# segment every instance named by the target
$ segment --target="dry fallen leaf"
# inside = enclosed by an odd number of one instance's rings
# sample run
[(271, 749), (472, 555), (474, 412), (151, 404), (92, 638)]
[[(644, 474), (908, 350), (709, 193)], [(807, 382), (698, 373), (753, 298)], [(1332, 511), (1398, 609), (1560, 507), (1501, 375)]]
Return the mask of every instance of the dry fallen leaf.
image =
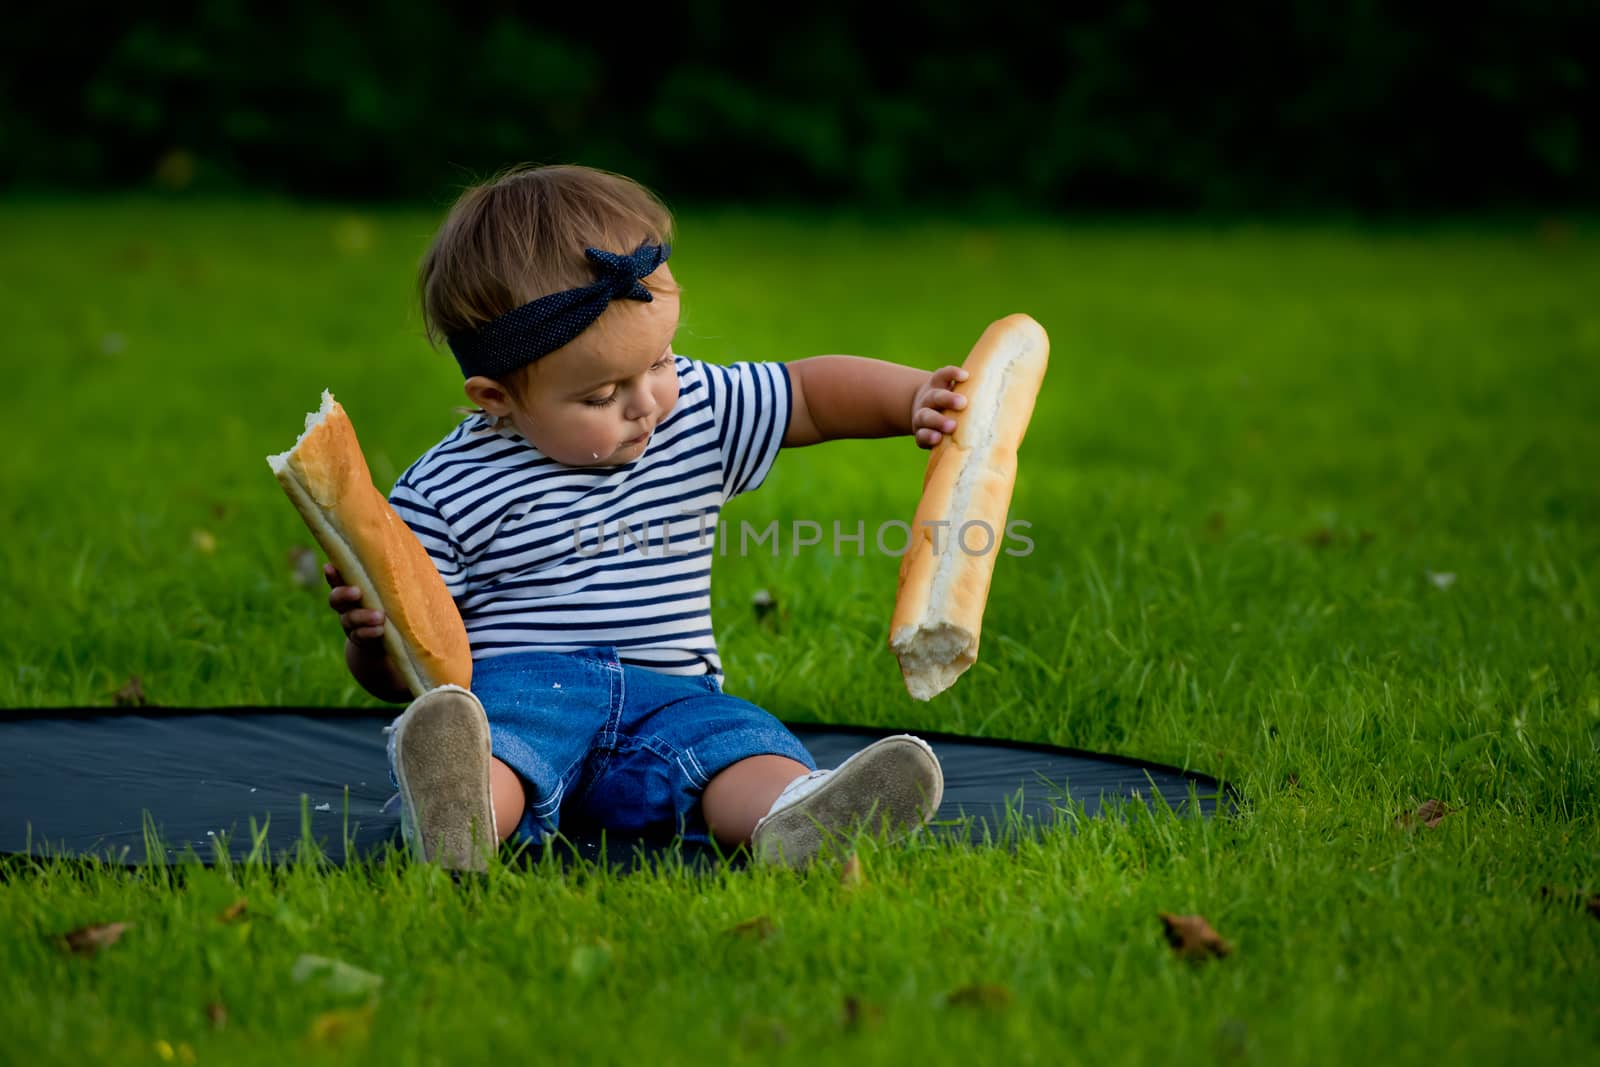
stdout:
[(993, 1010), (1007, 1008), (1014, 997), (1010, 989), (1003, 985), (978, 983), (964, 986), (950, 992), (946, 998), (948, 1005), (972, 1007)]
[(168, 1041), (164, 1039), (157, 1039), (152, 1046), (158, 1057), (167, 1063), (176, 1061), (188, 1067), (196, 1063), (196, 1058), (192, 1047), (186, 1042), (179, 1042), (176, 1048)]
[(729, 932), (735, 936), (764, 940), (770, 938), (776, 931), (776, 925), (772, 919), (764, 914), (747, 920), (733, 926)]
[(142, 685), (142, 679), (137, 675), (132, 675), (121, 689), (117, 690), (113, 696), (114, 704), (119, 707), (142, 706), (147, 704), (148, 700)]
[(1437, 827), (1444, 818), (1455, 810), (1437, 799), (1431, 799), (1424, 802), (1413, 812), (1404, 813), (1396, 818), (1396, 825), (1403, 829), (1412, 829), (1419, 825), (1431, 829)]
[(69, 950), (80, 955), (91, 955), (117, 941), (131, 924), (124, 922), (112, 922), (81, 927), (65, 934), (62, 939)]
[(1212, 957), (1224, 957), (1232, 953), (1232, 946), (1216, 932), (1205, 918), (1199, 915), (1174, 915), (1162, 912), (1158, 914), (1164, 925), (1165, 935), (1169, 943), (1182, 959), (1200, 960)]
[(247, 907), (247, 898), (240, 898), (231, 904), (217, 915), (218, 922), (228, 923), (235, 921), (243, 916)]
[(222, 1029), (227, 1023), (227, 1011), (225, 1005), (218, 1001), (208, 1002), (205, 1008), (206, 1015), (214, 1029)]
[(842, 1024), (846, 1030), (857, 1030), (875, 1026), (882, 1020), (883, 1009), (878, 1005), (865, 1001), (853, 995), (845, 997), (842, 1007)]
[(842, 885), (849, 888), (856, 888), (865, 884), (863, 867), (858, 855), (852, 852), (845, 861), (842, 867), (840, 879)]
[(369, 1000), (358, 1008), (337, 1009), (324, 1012), (311, 1021), (306, 1037), (313, 1042), (330, 1044), (365, 1039), (370, 1032), (375, 1009), (375, 1001)]

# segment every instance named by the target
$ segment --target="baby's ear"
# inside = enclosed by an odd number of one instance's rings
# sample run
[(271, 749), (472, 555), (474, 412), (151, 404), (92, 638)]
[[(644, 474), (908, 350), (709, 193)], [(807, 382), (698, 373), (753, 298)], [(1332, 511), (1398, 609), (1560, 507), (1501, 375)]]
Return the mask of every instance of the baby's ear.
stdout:
[(506, 413), (509, 409), (507, 393), (493, 380), (482, 376), (473, 376), (462, 383), (465, 394), (474, 404), (488, 414), (497, 416)]

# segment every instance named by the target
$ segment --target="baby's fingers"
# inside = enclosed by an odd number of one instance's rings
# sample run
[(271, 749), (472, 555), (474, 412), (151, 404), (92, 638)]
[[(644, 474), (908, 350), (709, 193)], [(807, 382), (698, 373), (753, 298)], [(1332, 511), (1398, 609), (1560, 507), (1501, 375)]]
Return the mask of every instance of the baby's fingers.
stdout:
[(922, 407), (913, 415), (913, 429), (918, 431), (926, 429), (944, 433), (953, 433), (957, 425), (954, 419), (931, 407)]
[(937, 389), (949, 389), (968, 378), (970, 374), (961, 366), (948, 365), (934, 372), (930, 383)]
[(340, 615), (340, 624), (348, 638), (360, 645), (381, 646), (385, 632), (385, 616), (381, 610), (361, 608), (362, 590), (358, 587), (343, 584), (343, 580), (336, 567), (330, 563), (324, 566), (324, 575), (332, 587), (329, 596), (329, 606)]
[(359, 645), (382, 646), (386, 628), (381, 624), (373, 627), (364, 627), (350, 631), (348, 637)]
[(352, 586), (340, 585), (331, 590), (328, 599), (331, 608), (342, 615), (360, 605), (362, 597), (361, 588)]
[(348, 637), (360, 643), (381, 642), (385, 633), (384, 616), (381, 611), (369, 610), (349, 611), (341, 616), (341, 623)]
[(913, 419), (913, 429), (916, 442), (922, 448), (930, 449), (939, 444), (945, 435), (954, 433), (957, 425), (955, 420), (930, 407), (923, 407), (916, 412)]

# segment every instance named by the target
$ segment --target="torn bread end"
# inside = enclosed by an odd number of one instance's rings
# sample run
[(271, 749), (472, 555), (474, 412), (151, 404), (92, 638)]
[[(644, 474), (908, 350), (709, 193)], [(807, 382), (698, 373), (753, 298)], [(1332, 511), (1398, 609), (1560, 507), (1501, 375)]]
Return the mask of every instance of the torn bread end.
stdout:
[(938, 623), (929, 627), (920, 626), (903, 628), (894, 638), (892, 647), (899, 661), (908, 691), (914, 699), (929, 700), (950, 687), (976, 661), (977, 637), (965, 628), (947, 623)]
[(292, 447), (283, 452), (266, 457), (269, 465), (275, 474), (285, 470), (290, 456), (298, 449), (309, 433), (332, 413), (336, 402), (330, 390), (325, 388), (322, 393), (320, 409), (305, 415), (305, 427)]

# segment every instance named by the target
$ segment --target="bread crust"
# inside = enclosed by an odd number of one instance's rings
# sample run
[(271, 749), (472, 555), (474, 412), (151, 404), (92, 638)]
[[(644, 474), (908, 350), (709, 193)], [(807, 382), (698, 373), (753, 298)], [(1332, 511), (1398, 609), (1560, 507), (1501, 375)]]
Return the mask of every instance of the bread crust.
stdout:
[[(890, 622), (889, 645), (898, 658), (909, 693), (924, 701), (944, 691), (976, 661), (983, 615), (996, 560), (1004, 540), (1006, 518), (1017, 472), (1017, 450), (1025, 433), (1048, 362), (1048, 338), (1041, 326), (1028, 315), (1014, 314), (994, 322), (984, 331), (963, 365), (969, 376), (953, 388), (968, 399), (965, 409), (947, 412), (957, 428), (932, 448), (925, 472), (922, 495), (913, 520), (911, 546), (901, 560), (895, 608)], [(994, 539), (985, 551), (978, 551), (985, 536), (979, 528), (967, 540), (971, 554), (956, 540), (964, 523), (985, 522)], [(928, 524), (941, 521), (948, 523), (942, 530)]]
[(268, 459), (270, 467), (307, 525), (347, 583), (361, 587), (363, 608), (385, 613), (385, 649), (414, 696), (448, 683), (471, 688), (472, 656), (465, 625), (437, 569), (419, 540), (374, 485), (353, 427), (343, 407), (325, 391), (322, 410), (307, 417), (308, 428), (292, 449)]

